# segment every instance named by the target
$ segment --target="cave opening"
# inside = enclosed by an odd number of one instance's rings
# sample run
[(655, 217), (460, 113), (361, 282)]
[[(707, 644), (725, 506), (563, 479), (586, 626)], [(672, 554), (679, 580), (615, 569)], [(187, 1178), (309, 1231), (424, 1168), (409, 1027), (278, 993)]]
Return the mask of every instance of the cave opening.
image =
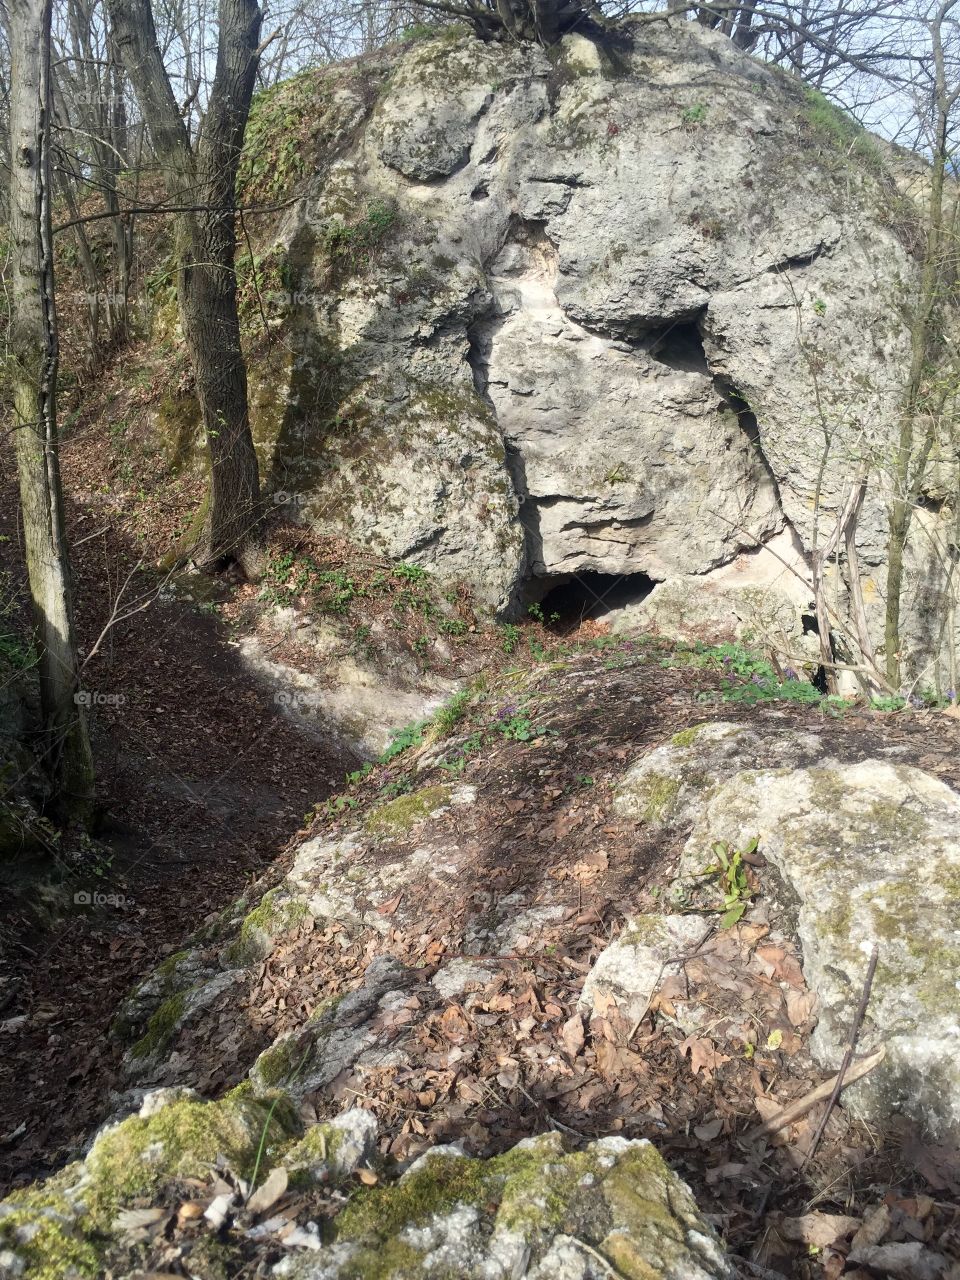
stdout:
[(698, 321), (694, 320), (676, 322), (659, 330), (651, 331), (647, 336), (647, 349), (651, 357), (659, 363), (677, 371), (711, 376)]
[[(616, 574), (593, 572), (582, 573), (541, 580), (539, 593), (531, 590), (529, 599), (534, 607), (534, 616), (541, 617), (546, 626), (559, 634), (568, 634), (577, 630), (585, 621), (604, 621), (613, 613), (629, 605), (639, 603), (647, 597), (656, 585), (656, 581), (644, 573)], [(532, 589), (538, 585), (535, 581), (529, 585)]]

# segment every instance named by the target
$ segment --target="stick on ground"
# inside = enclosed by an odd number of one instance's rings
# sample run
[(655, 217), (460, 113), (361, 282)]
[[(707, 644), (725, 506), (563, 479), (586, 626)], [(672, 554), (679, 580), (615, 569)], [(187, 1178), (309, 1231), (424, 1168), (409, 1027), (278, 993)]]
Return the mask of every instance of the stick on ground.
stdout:
[(844, 1086), (851, 1084), (867, 1075), (884, 1060), (886, 1047), (882, 1045), (860, 1061), (849, 1064), (842, 1077), (839, 1073), (748, 1132), (744, 1137), (747, 1142), (762, 1137), (769, 1136), (787, 1127), (800, 1118), (814, 1106), (825, 1099), (830, 1098)]

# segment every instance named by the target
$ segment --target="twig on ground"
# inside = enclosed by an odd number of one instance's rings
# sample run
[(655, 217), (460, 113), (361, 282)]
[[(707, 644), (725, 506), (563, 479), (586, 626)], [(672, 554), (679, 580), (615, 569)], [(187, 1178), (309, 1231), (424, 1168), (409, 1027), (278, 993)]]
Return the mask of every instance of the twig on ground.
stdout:
[(625, 1280), (625, 1278), (606, 1258), (590, 1245), (578, 1237), (574, 1236), (568, 1237), (579, 1247), (591, 1256), (605, 1268), (608, 1274), (616, 1280)]
[(861, 998), (854, 1020), (848, 1045), (835, 1080), (835, 1084), (810, 1146), (797, 1172), (802, 1172), (816, 1152), (828, 1121), (841, 1091), (856, 1048), (858, 1038), (866, 1012), (878, 960), (878, 945), (874, 943), (871, 950)]
[(846, 1071), (821, 1084), (805, 1095), (748, 1132), (745, 1136), (746, 1142), (774, 1134), (794, 1123), (819, 1102), (833, 1096), (834, 1090), (839, 1091), (845, 1084), (849, 1085), (869, 1074), (883, 1061), (886, 1051), (885, 1045), (881, 1045), (871, 1054), (855, 1063), (848, 1063)]

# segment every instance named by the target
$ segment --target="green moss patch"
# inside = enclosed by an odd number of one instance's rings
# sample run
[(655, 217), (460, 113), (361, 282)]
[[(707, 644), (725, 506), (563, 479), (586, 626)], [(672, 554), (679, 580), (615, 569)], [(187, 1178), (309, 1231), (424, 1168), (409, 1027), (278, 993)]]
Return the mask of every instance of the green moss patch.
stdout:
[(148, 1021), (145, 1033), (130, 1049), (130, 1056), (135, 1059), (142, 1060), (159, 1054), (171, 1040), (186, 1012), (187, 992), (179, 992), (165, 1000), (157, 1009)]
[(417, 822), (436, 812), (449, 803), (452, 792), (451, 786), (441, 784), (425, 787), (408, 795), (402, 796), (372, 811), (367, 817), (364, 826), (369, 833), (380, 835), (399, 835), (408, 830)]
[(113, 1223), (119, 1210), (135, 1204), (162, 1202), (169, 1189), (184, 1178), (208, 1179), (220, 1158), (242, 1177), (251, 1178), (262, 1145), (261, 1167), (269, 1167), (294, 1135), (297, 1125), (295, 1109), (284, 1095), (259, 1099), (234, 1093), (215, 1103), (181, 1098), (145, 1119), (135, 1115), (101, 1134), (84, 1163), (72, 1165), (38, 1187), (15, 1193), (0, 1205), (0, 1245), (11, 1248), (25, 1262), (24, 1280), (58, 1280), (71, 1276), (96, 1276), (104, 1273), (103, 1259), (112, 1246)]
[[(681, 1272), (691, 1263), (690, 1228), (698, 1229), (707, 1248), (713, 1247), (691, 1197), (649, 1144), (595, 1144), (583, 1151), (565, 1155), (559, 1136), (552, 1133), (486, 1162), (453, 1155), (433, 1155), (395, 1185), (358, 1193), (335, 1221), (337, 1243), (353, 1243), (356, 1248), (338, 1274), (345, 1280), (385, 1280), (389, 1277), (415, 1278), (429, 1273), (422, 1263), (430, 1246), (412, 1235), (410, 1228), (429, 1227), (451, 1212), (465, 1207), (475, 1210), (482, 1220), (477, 1238), (488, 1239), (491, 1234), (520, 1235), (530, 1245), (534, 1258), (542, 1254), (559, 1231), (573, 1235), (612, 1259), (615, 1251), (623, 1264), (618, 1274), (644, 1280)], [(650, 1266), (652, 1257), (660, 1260), (660, 1266)]]
[(680, 791), (681, 785), (679, 780), (666, 775), (651, 773), (643, 781), (643, 817), (646, 822), (663, 822), (668, 815)]
[(303, 901), (283, 896), (283, 889), (277, 888), (265, 894), (259, 905), (248, 913), (241, 924), (239, 936), (226, 950), (225, 955), (228, 962), (242, 965), (251, 963), (263, 955), (272, 940), (296, 928), (309, 914), (307, 906)]

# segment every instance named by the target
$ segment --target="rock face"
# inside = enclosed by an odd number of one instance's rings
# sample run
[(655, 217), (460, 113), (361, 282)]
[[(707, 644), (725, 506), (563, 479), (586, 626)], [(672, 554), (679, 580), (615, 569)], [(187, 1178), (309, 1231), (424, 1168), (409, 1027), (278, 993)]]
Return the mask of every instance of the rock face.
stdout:
[[(631, 46), (612, 55), (570, 36), (552, 62), (537, 48), (486, 45), (452, 29), (363, 72), (337, 72), (319, 175), (264, 248), (283, 258), (293, 287), (282, 423), (274, 378), (255, 403), (258, 435), (276, 487), (298, 496), (292, 510), (320, 527), (363, 539), (387, 554), (472, 580), (492, 609), (515, 613), (573, 574), (627, 575), (626, 592), (638, 598), (656, 584), (648, 616), (672, 626), (677, 596), (706, 601), (698, 625), (801, 634), (800, 613), (809, 603), (809, 553), (843, 508), (861, 457), (882, 455), (895, 425), (907, 342), (902, 307), (917, 274), (907, 229), (915, 214), (892, 156), (799, 88), (696, 24), (637, 27)], [(908, 628), (915, 660), (936, 646), (928, 620), (942, 588), (930, 542), (941, 526), (926, 513), (917, 523)], [(886, 533), (885, 478), (871, 475), (857, 536), (864, 591), (872, 624), (879, 621)], [(934, 476), (940, 497), (956, 488), (956, 468)]]
[(610, 1137), (589, 1143), (583, 1151), (565, 1156), (557, 1134), (523, 1141), (505, 1155), (486, 1162), (469, 1159), (453, 1148), (436, 1148), (416, 1162), (396, 1186), (352, 1205), (338, 1220), (337, 1242), (316, 1258), (282, 1264), (279, 1274), (304, 1280), (323, 1280), (374, 1274), (411, 1280), (432, 1276), (456, 1276), (468, 1280), (506, 1280), (521, 1273), (535, 1280), (591, 1280), (616, 1274), (641, 1280), (723, 1280), (734, 1275), (712, 1230), (700, 1214), (687, 1187), (668, 1169), (649, 1142)]
[[(499, 1158), (472, 1160), (453, 1147), (437, 1147), (419, 1159), (397, 1183), (353, 1196), (323, 1240), (316, 1229), (294, 1228), (285, 1217), (252, 1226), (256, 1203), (225, 1182), (205, 1214), (214, 1232), (229, 1218), (234, 1229), (219, 1247), (217, 1272), (202, 1267), (201, 1275), (230, 1274), (241, 1259), (240, 1232), (251, 1242), (270, 1238), (283, 1225), (286, 1254), (270, 1274), (306, 1280), (346, 1280), (374, 1275), (396, 1280), (449, 1276), (487, 1280), (507, 1280), (521, 1273), (539, 1280), (595, 1280), (611, 1272), (638, 1280), (732, 1280), (734, 1273), (712, 1228), (700, 1213), (688, 1188), (666, 1165), (649, 1142), (610, 1137), (588, 1143), (581, 1152), (566, 1154), (556, 1134), (525, 1140)], [(276, 1093), (270, 1105), (230, 1094), (218, 1102), (202, 1102), (187, 1091), (164, 1090), (147, 1096), (139, 1114), (101, 1131), (86, 1158), (41, 1185), (0, 1202), (0, 1264), (3, 1274), (32, 1280), (128, 1273), (139, 1248), (169, 1215), (140, 1208), (179, 1195), (184, 1177), (201, 1187), (215, 1163), (238, 1179), (256, 1175), (265, 1156), (263, 1188), (279, 1175), (279, 1187), (349, 1187), (352, 1174), (376, 1161), (376, 1121), (370, 1112), (353, 1109), (301, 1133), (289, 1100)]]
[(819, 998), (819, 1022), (811, 1046), (825, 1065), (836, 1069), (844, 1052), (863, 985), (869, 950), (876, 942), (880, 958), (862, 1040), (886, 1043), (887, 1056), (881, 1070), (858, 1087), (862, 1104), (881, 1121), (897, 1110), (954, 1139), (960, 1132), (960, 991), (956, 982), (960, 967), (960, 798), (945, 784), (916, 768), (872, 761), (842, 766), (827, 760), (816, 767), (738, 772), (707, 796), (681, 860), (680, 877), (702, 877), (714, 840), (725, 840), (732, 850), (759, 836), (761, 854), (783, 879), (798, 914), (797, 930), (803, 949), (805, 978)]

